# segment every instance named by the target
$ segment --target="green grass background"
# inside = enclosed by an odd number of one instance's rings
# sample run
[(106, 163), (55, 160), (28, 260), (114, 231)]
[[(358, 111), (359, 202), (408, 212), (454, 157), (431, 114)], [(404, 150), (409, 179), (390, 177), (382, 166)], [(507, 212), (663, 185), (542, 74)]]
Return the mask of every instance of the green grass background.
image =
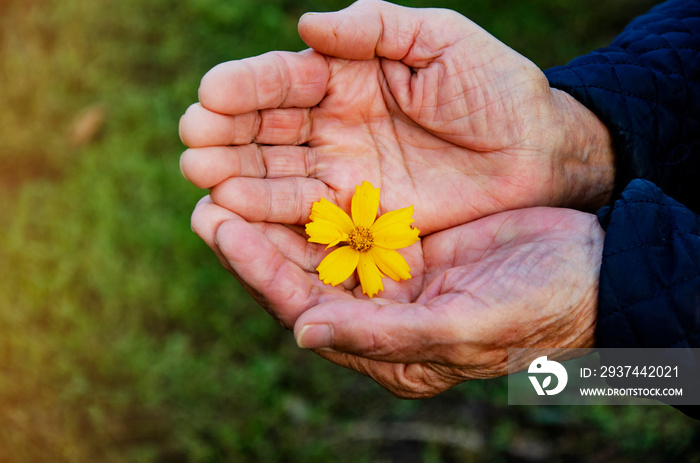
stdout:
[[(203, 193), (181, 178), (177, 163), (183, 147), (177, 136), (178, 117), (196, 100), (199, 78), (215, 64), (276, 49), (299, 50), (305, 47), (296, 35), (296, 21), (303, 12), (344, 8), (349, 2), (329, 0), (1, 0), (0, 15), (0, 462), (365, 462), (698, 461), (699, 424), (668, 407), (508, 407), (504, 380), (467, 383), (435, 398), (421, 401), (396, 400), (368, 379), (296, 348), (292, 336), (274, 323), (220, 266), (210, 251), (189, 229), (189, 214)], [(404, 1), (407, 6), (444, 6), (460, 11), (545, 69), (608, 43), (633, 16), (649, 8), (650, 0)], [(76, 127), (92, 120), (92, 130), (76, 135)]]

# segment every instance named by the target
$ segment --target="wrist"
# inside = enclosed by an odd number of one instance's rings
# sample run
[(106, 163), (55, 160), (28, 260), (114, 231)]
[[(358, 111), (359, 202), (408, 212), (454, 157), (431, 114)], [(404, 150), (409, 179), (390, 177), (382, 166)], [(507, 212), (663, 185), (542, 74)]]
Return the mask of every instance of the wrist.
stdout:
[(615, 166), (612, 139), (608, 129), (596, 115), (566, 92), (556, 89), (549, 89), (553, 101), (557, 138), (552, 152), (554, 167), (554, 190), (558, 196), (554, 198), (557, 205), (588, 211), (595, 211), (609, 202), (613, 191), (615, 176)]

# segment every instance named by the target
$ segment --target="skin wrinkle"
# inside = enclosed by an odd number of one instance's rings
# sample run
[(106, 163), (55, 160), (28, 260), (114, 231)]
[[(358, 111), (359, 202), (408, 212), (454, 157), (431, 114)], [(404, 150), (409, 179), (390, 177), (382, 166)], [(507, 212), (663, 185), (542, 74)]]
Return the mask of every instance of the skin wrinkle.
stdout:
[[(314, 307), (319, 304), (323, 302), (324, 289), (319, 287), (314, 284), (310, 286), (308, 293), (307, 292), (306, 302), (303, 306), (304, 311)], [(291, 325), (286, 329), (293, 330), (294, 326)]]
[[(454, 366), (463, 361), (463, 352), (454, 349), (455, 340), (460, 340), (464, 331), (461, 326), (451, 323), (446, 325), (444, 322), (440, 324), (440, 331), (437, 327), (431, 331), (436, 334), (433, 338), (431, 344), (425, 344), (424, 340), (420, 339), (421, 343), (420, 350), (416, 351), (414, 355), (416, 357), (423, 356), (425, 363), (433, 364), (441, 364), (447, 366)], [(444, 314), (445, 306), (437, 310), (435, 306), (424, 305), (420, 308), (434, 314), (433, 319), (439, 320), (452, 319)], [(454, 310), (454, 307), (447, 308)], [(462, 310), (461, 307), (456, 310)]]
[[(531, 81), (524, 81), (511, 88), (505, 85), (505, 83), (502, 79), (497, 81), (499, 85), (496, 92), (497, 95), (504, 95), (506, 96), (512, 93), (518, 93), (519, 87), (528, 87), (532, 85)], [(514, 113), (515, 108), (511, 105), (508, 107), (503, 107), (497, 108), (495, 112), (498, 114), (502, 114), (502, 121), (518, 121), (517, 114)], [(524, 139), (522, 127), (517, 127), (515, 131), (516, 135), (516, 138)], [(498, 104), (503, 106), (507, 100), (507, 98), (497, 98)], [(490, 65), (494, 73), (497, 68), (495, 62), (491, 62)], [(527, 73), (527, 69), (523, 69), (522, 74)], [(508, 122), (508, 125), (512, 127), (512, 122)], [(504, 53), (500, 56), (505, 56), (505, 51)], [(504, 116), (508, 113), (507, 117)]]
[[(477, 295), (471, 288), (454, 288), (458, 285), (452, 282), (450, 277), (457, 273), (458, 279), (461, 280), (465, 278), (463, 272), (459, 272), (460, 268), (459, 267), (452, 269), (455, 272), (445, 271), (441, 286), (439, 295), (426, 303), (427, 308), (436, 305), (445, 304), (445, 299), (452, 300), (461, 299), (461, 296), (469, 300), (473, 305), (474, 301), (483, 307), (488, 307), (492, 304)], [(475, 290), (481, 289), (480, 287), (476, 287)]]
[[(396, 48), (401, 48), (401, 44), (407, 40), (409, 44), (407, 51), (396, 61), (400, 61), (403, 65), (407, 61), (409, 56), (413, 55), (414, 49), (417, 44), (416, 38), (420, 36), (423, 23), (418, 21), (417, 28), (409, 37), (405, 38), (402, 37), (397, 34), (397, 40), (399, 44)], [(394, 27), (398, 32), (402, 29), (398, 26)]]
[[(309, 165), (316, 165), (316, 162), (310, 162), (310, 158), (314, 152), (307, 146), (303, 146), (303, 152), (304, 172), (304, 176), (307, 178), (314, 176), (316, 173), (315, 168), (313, 172)], [(311, 134), (311, 129), (308, 137), (310, 138)]]
[[(311, 109), (305, 109), (304, 112), (304, 118), (302, 122), (302, 125), (299, 131), (300, 135), (297, 141), (297, 145), (302, 145), (308, 141), (311, 136), (312, 130)], [(307, 172), (309, 170), (304, 170)]]
[[(364, 115), (363, 123), (368, 129), (368, 133), (373, 142), (375, 148), (378, 152), (382, 151), (381, 145), (382, 145), (379, 141), (382, 137), (374, 128), (374, 123), (372, 123), (371, 119), (368, 115)], [(377, 167), (380, 173), (387, 171), (382, 168), (384, 157), (380, 155), (379, 160), (379, 164)], [(383, 78), (379, 88), (379, 92), (383, 92), (384, 83), (385, 79)], [(380, 215), (383, 213), (381, 203), (381, 201), (376, 215)], [(378, 182), (378, 185), (374, 186), (377, 188), (383, 189), (384, 186), (382, 182)], [(382, 174), (377, 176), (377, 178), (383, 178)], [(389, 112), (385, 105), (384, 109), (387, 112)]]
[[(270, 143), (279, 140), (284, 140), (284, 144), (288, 144), (294, 146), (302, 144), (307, 136), (307, 130), (305, 122), (308, 122), (308, 109), (295, 108), (293, 109), (271, 109), (261, 111), (261, 125), (253, 140), (255, 143), (270, 144), (282, 144), (280, 143)], [(294, 134), (293, 140), (286, 140), (291, 132)], [(297, 127), (291, 127), (289, 122), (297, 122)], [(302, 117), (298, 117), (300, 113)]]
[[(476, 89), (490, 88), (487, 86), (482, 85), (480, 77), (475, 77), (476, 83), (472, 86), (464, 86), (465, 82), (461, 79), (458, 80), (462, 86), (461, 91), (453, 96), (453, 100), (447, 101), (469, 101), (468, 94), (473, 93), (479, 96), (479, 101), (494, 101), (500, 105), (504, 104), (505, 100), (498, 98), (486, 98), (478, 92), (472, 92)], [(481, 112), (486, 112), (496, 114), (503, 114), (506, 112), (513, 113), (514, 107), (505, 108), (505, 107), (493, 109), (492, 105), (486, 104), (476, 104), (473, 108), (469, 108), (464, 113), (472, 117)], [(494, 83), (500, 87), (496, 89), (496, 94), (510, 94), (515, 92), (504, 86), (503, 78)], [(472, 71), (477, 71), (484, 68), (484, 66), (495, 67), (495, 62), (490, 61), (480, 66), (473, 69)], [(509, 56), (508, 51), (503, 51), (493, 59), (494, 61)], [(522, 138), (522, 127), (515, 131), (515, 139)], [(529, 85), (532, 81), (528, 81), (517, 84), (516, 89), (524, 85)], [(463, 120), (462, 118), (453, 118), (449, 121), (455, 122), (459, 122)], [(491, 74), (488, 72), (484, 71), (485, 76)], [(515, 140), (509, 143), (515, 143)], [(505, 144), (502, 148), (506, 148)]]
[(268, 167), (268, 178), (282, 178), (290, 176), (295, 176), (306, 177), (304, 174), (299, 172), (299, 159), (304, 154), (297, 150), (295, 146), (286, 147), (278, 146), (270, 146), (265, 148), (265, 158), (268, 165), (269, 166), (274, 166), (274, 171)]
[[(519, 120), (518, 115), (514, 106), (510, 106), (510, 116), (504, 120), (510, 121), (509, 125), (512, 126), (513, 122), (522, 124), (516, 128), (515, 132), (520, 140), (527, 140), (531, 139), (531, 132), (536, 128), (531, 124), (526, 131), (525, 120)], [(536, 81), (533, 80), (529, 81), (525, 81), (520, 83), (513, 88), (518, 89), (521, 87), (526, 87), (523, 91), (527, 93), (533, 93), (529, 90), (536, 86)], [(511, 91), (504, 87), (502, 94), (506, 95), (511, 92)], [(532, 107), (540, 108), (541, 104), (533, 104)], [(536, 113), (535, 117), (539, 117), (541, 115)], [(541, 99), (542, 97), (537, 96), (537, 99)]]
[(264, 216), (269, 216), (271, 212), (273, 206), (272, 205), (273, 200), (272, 195), (271, 185), (267, 182), (262, 182), (265, 190), (265, 194), (263, 195), (265, 199), (264, 209), (265, 213)]
[[(401, 157), (403, 161), (403, 170), (410, 180), (412, 189), (415, 191), (419, 191), (417, 185), (410, 169), (408, 169), (408, 157), (405, 150), (397, 129), (396, 122), (395, 118), (390, 118), (391, 124), (391, 128), (393, 136), (397, 143)], [(383, 84), (382, 89), (383, 92), (391, 93), (387, 85), (385, 90)], [(383, 79), (384, 83), (387, 79)], [(380, 166), (380, 170), (382, 170), (381, 165)], [(385, 100), (389, 100), (386, 97)], [(386, 111), (389, 111), (388, 107)], [(383, 159), (384, 157), (379, 158)]]
[(258, 144), (257, 143), (255, 144), (256, 150), (256, 157), (258, 164), (262, 170), (262, 178), (267, 178), (268, 170), (266, 160), (263, 152), (263, 148)]
[(367, 339), (367, 346), (363, 346), (363, 351), (370, 353), (374, 356), (384, 357), (396, 351), (397, 345), (393, 337), (384, 331), (377, 332), (377, 330), (371, 330)]
[[(500, 204), (500, 202), (492, 197), (489, 192), (489, 190), (487, 186), (481, 182), (477, 181), (477, 177), (479, 179), (483, 176), (480, 174), (468, 174), (473, 180), (474, 184), (483, 191), (484, 197), (488, 197), (491, 201), (495, 201)], [(483, 211), (477, 210), (473, 205), (469, 205), (477, 212), (477, 216), (483, 216), (487, 215), (482, 212)]]
[(495, 231), (491, 240), (487, 246), (482, 252), (477, 261), (482, 261), (485, 255), (494, 248), (499, 235), (503, 227), (511, 218), (509, 217), (501, 223)]
[[(292, 263), (283, 257), (280, 257), (283, 259), (282, 263), (278, 265), (274, 273), (268, 283), (268, 289), (265, 291), (269, 292), (269, 286), (274, 285), (277, 280), (278, 275), (284, 274), (288, 267), (293, 265)], [(296, 299), (296, 295), (302, 294), (301, 290), (298, 286), (294, 286), (292, 292), (285, 297), (281, 299), (293, 304)], [(282, 321), (284, 327), (288, 329), (293, 326), (293, 320), (287, 320), (281, 317), (280, 318), (281, 323)], [(306, 292), (306, 297), (302, 300), (307, 301), (308, 299), (309, 292)], [(268, 265), (268, 267), (273, 265), (271, 261)]]
[[(562, 312), (558, 314), (553, 314), (543, 321), (546, 326), (550, 326), (549, 330), (541, 331), (533, 330), (528, 326), (522, 326), (521, 331), (528, 331), (532, 333), (528, 336), (524, 337), (520, 336), (523, 340), (523, 344), (541, 347), (555, 347), (568, 346), (580, 337), (581, 327), (579, 323), (573, 323), (564, 326), (556, 321), (563, 318), (563, 313), (569, 313), (575, 311), (568, 307), (562, 307)], [(575, 317), (575, 319), (580, 319), (580, 314)], [(560, 329), (552, 329), (557, 325)]]
[[(399, 19), (398, 17), (394, 17), (395, 21), (395, 26), (390, 30), (397, 33), (391, 35), (396, 37), (395, 49), (399, 51), (406, 48), (406, 51), (400, 56), (395, 57), (397, 58), (390, 57), (391, 60), (398, 61), (405, 63), (413, 53), (414, 49), (418, 43), (417, 38), (421, 36), (421, 33), (423, 22), (411, 23), (411, 29), (402, 29), (398, 23)], [(378, 42), (378, 44), (384, 43), (384, 37), (386, 28), (386, 24), (383, 16), (380, 14), (382, 25)], [(380, 55), (385, 56), (386, 52)], [(403, 35), (398, 33), (403, 31)]]
[(295, 222), (298, 223), (304, 221), (304, 215), (301, 208), (305, 203), (302, 191), (300, 180), (296, 177), (294, 177), (294, 189), (293, 187), (294, 195), (294, 212)]
[[(232, 123), (231, 138), (228, 144), (231, 145), (239, 145), (252, 143), (257, 136), (261, 128), (262, 122), (259, 112), (255, 111), (255, 112), (245, 114), (246, 119), (237, 118), (239, 123)], [(240, 122), (247, 122), (247, 126), (242, 129)], [(241, 134), (250, 134), (241, 139)]]
[(285, 60), (284, 60), (277, 54), (273, 54), (273, 61), (275, 65), (275, 69), (279, 76), (280, 76), (278, 82), (283, 83), (278, 88), (280, 97), (278, 107), (285, 107), (287, 99), (288, 99), (291, 85), (291, 79), (286, 77), (291, 76), (291, 73)]
[(405, 364), (395, 367), (394, 372), (395, 383), (401, 387), (401, 392), (405, 395), (398, 396), (404, 398), (420, 398), (433, 396), (442, 388), (436, 385), (445, 381), (440, 378), (434, 378), (428, 377), (428, 370), (422, 364)]
[[(303, 270), (308, 273), (312, 273), (317, 276), (315, 268), (316, 269), (326, 254), (321, 251), (322, 245), (316, 246), (304, 246), (303, 265)], [(306, 238), (300, 237), (304, 240), (304, 244), (306, 244)]]
[(412, 98), (412, 103), (422, 105), (418, 114), (418, 119), (430, 120), (431, 124), (426, 127), (432, 132), (442, 133), (433, 127), (444, 124), (448, 124), (447, 120), (442, 121), (439, 109), (441, 105), (439, 101), (440, 96), (438, 92), (431, 92), (428, 90), (429, 104), (425, 104), (426, 90), (432, 88), (442, 88), (447, 78), (449, 66), (441, 60), (436, 60), (430, 63), (433, 68), (418, 74), (414, 79), (412, 89), (415, 93), (415, 88), (422, 88), (420, 101)]
[(235, 151), (232, 151), (231, 153), (235, 159), (237, 164), (237, 168), (236, 175), (240, 175), (243, 170), (243, 168), (244, 164), (241, 156), (240, 155), (236, 155)]
[[(424, 27), (424, 23), (420, 21), (414, 42), (411, 46), (411, 52), (417, 47), (423, 47), (423, 53), (416, 52), (417, 55), (425, 55), (415, 66), (423, 69), (435, 63), (439, 63), (441, 58), (446, 55), (446, 51), (454, 47), (457, 42), (447, 42), (437, 47), (431, 47), (430, 42), (430, 37), (427, 33), (423, 36), (422, 31)], [(433, 31), (433, 34), (440, 36), (440, 32)], [(439, 43), (442, 39), (442, 37), (436, 41)]]
[(379, 48), (383, 42), (384, 38), (384, 33), (386, 25), (384, 19), (384, 17), (380, 9), (375, 4), (374, 6), (381, 25), (375, 46), (374, 53), (375, 57), (380, 55)]
[[(481, 349), (475, 351), (468, 354), (462, 354), (459, 360), (463, 366), (455, 367), (456, 363), (447, 364), (443, 364), (435, 362), (430, 362), (429, 366), (434, 369), (440, 374), (461, 382), (465, 380), (476, 379), (484, 379), (507, 374), (508, 353), (507, 351), (508, 347), (497, 346), (500, 348), (492, 350), (493, 345), (499, 343), (495, 341), (487, 345), (480, 345)], [(473, 361), (478, 358), (478, 362)], [(494, 370), (497, 372), (494, 376)]]
[[(275, 267), (276, 269), (273, 275), (269, 279), (267, 283), (268, 288), (276, 282), (279, 275), (281, 275), (288, 271), (295, 272), (294, 264), (283, 256), (280, 251), (276, 251), (275, 256), (278, 260), (282, 259), (281, 263)], [(300, 305), (306, 309), (307, 309), (316, 305), (319, 298), (319, 288), (312, 284), (302, 299), (305, 303)], [(281, 325), (287, 329), (292, 329), (295, 320), (284, 320), (277, 317), (274, 313), (272, 314)], [(286, 301), (292, 303), (296, 299), (296, 295), (302, 294), (299, 287), (295, 285), (293, 292), (284, 299)], [(273, 267), (275, 264), (272, 260), (268, 262), (268, 268)], [(268, 271), (263, 274), (267, 275)]]
[[(297, 228), (299, 227), (281, 225), (282, 229), (278, 228), (281, 224), (273, 224), (266, 222), (261, 222), (260, 226), (262, 233), (279, 249), (281, 253), (300, 266), (304, 272), (314, 272), (315, 267), (318, 265), (313, 262), (320, 262), (320, 258), (315, 257), (319, 254), (318, 248), (311, 246), (305, 246), (306, 239)], [(285, 239), (287, 229), (297, 235), (294, 241)], [(301, 247), (301, 252), (298, 251)]]
[[(437, 124), (437, 91), (428, 95), (431, 97), (428, 104), (425, 91), (417, 92), (416, 89), (424, 89), (429, 86), (424, 83), (426, 77), (424, 73), (417, 73), (411, 76), (411, 81), (409, 84), (411, 92), (411, 98), (407, 98), (406, 112), (415, 116), (413, 120), (430, 120), (432, 125)], [(437, 72), (439, 77), (439, 75), (441, 71), (440, 67)], [(415, 108), (418, 108), (418, 113), (415, 114)], [(434, 87), (439, 89), (439, 83)], [(438, 78), (434, 80), (441, 81), (438, 76)]]
[(249, 74), (253, 76), (253, 80), (255, 83), (255, 88), (254, 95), (255, 101), (254, 108), (261, 108), (260, 103), (260, 95), (262, 95), (259, 86), (262, 81), (258, 79), (254, 68), (250, 64), (250, 63), (244, 60), (240, 63), (245, 67)]

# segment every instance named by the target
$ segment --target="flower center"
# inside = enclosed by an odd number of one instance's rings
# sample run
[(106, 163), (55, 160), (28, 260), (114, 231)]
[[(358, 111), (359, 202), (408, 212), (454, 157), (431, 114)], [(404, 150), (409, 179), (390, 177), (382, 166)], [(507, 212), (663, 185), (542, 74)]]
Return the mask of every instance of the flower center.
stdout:
[(364, 252), (369, 251), (373, 244), (373, 237), (369, 229), (359, 226), (353, 230), (349, 233), (348, 238), (348, 242), (350, 247), (355, 250), (359, 252)]

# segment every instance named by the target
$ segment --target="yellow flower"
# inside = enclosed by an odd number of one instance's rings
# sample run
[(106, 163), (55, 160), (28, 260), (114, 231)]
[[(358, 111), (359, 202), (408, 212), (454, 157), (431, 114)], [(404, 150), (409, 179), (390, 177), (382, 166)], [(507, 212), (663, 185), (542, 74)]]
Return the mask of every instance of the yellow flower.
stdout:
[(419, 230), (410, 226), (413, 222), (413, 206), (391, 211), (377, 218), (380, 195), (380, 189), (374, 188), (370, 182), (364, 181), (361, 185), (356, 186), (351, 205), (352, 218), (337, 206), (323, 198), (312, 205), (311, 222), (306, 225), (306, 231), (309, 236), (308, 241), (327, 245), (327, 249), (340, 243), (348, 243), (333, 251), (325, 257), (317, 268), (321, 280), (325, 283), (335, 286), (350, 277), (356, 268), (363, 292), (371, 298), (383, 289), (382, 280), (382, 273), (396, 281), (410, 279), (410, 268), (406, 261), (396, 250), (410, 245), (419, 240)]

